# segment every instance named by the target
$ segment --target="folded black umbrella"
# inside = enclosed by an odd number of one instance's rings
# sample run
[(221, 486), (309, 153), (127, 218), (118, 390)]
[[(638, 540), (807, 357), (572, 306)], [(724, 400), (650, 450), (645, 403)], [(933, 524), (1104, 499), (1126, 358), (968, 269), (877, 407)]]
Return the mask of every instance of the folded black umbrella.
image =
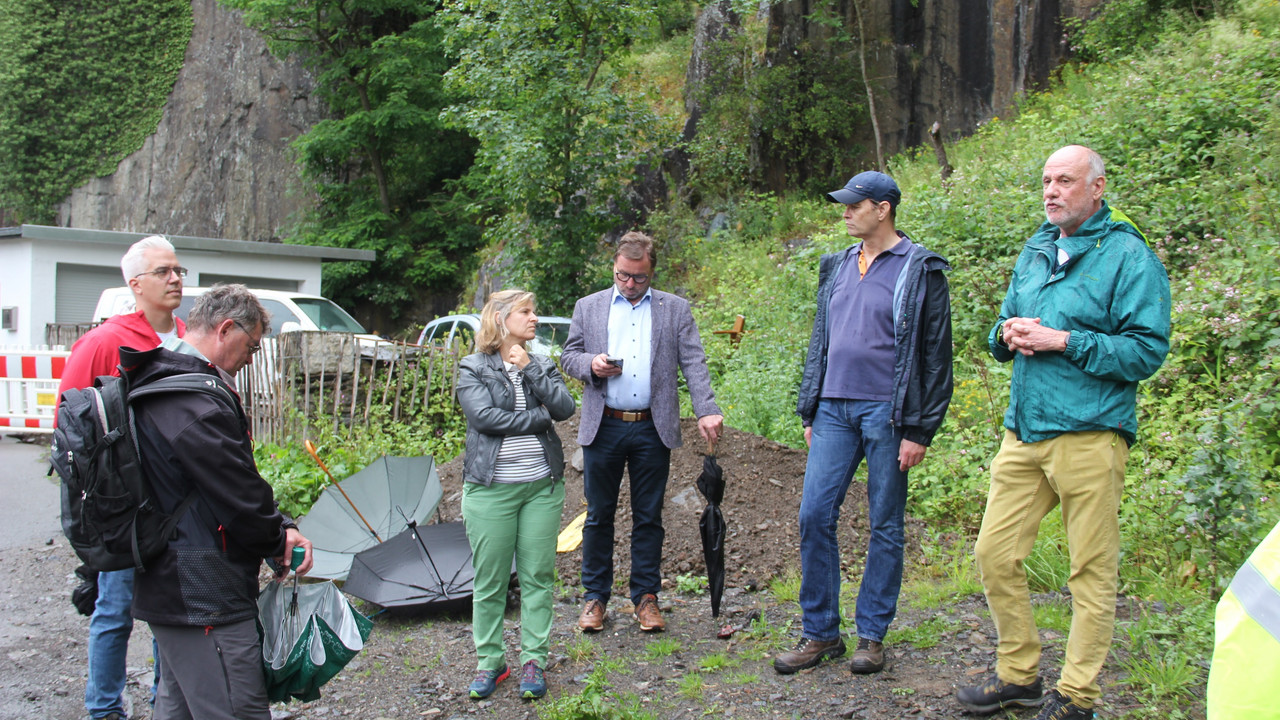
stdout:
[(699, 525), (708, 580), (713, 617), (718, 617), (724, 586), (725, 571), (724, 560), (724, 541), (726, 533), (726, 524), (719, 506), (723, 499), (725, 487), (723, 472), (716, 459), (713, 446), (712, 453), (704, 456), (704, 467), (696, 483), (698, 490), (708, 502), (700, 518)]

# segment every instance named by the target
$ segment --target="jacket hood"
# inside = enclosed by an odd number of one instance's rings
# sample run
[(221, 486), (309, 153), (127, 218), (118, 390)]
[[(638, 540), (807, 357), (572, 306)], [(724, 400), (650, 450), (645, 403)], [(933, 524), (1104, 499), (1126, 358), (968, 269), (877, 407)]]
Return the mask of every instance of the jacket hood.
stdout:
[(1074, 235), (1062, 238), (1060, 229), (1051, 222), (1045, 221), (1027, 243), (1039, 246), (1056, 245), (1062, 247), (1070, 256), (1075, 257), (1099, 245), (1106, 236), (1114, 232), (1124, 232), (1133, 235), (1149, 245), (1147, 238), (1125, 214), (1111, 207), (1103, 200), (1100, 209), (1080, 226)]
[(121, 363), (127, 374), (131, 387), (139, 387), (161, 378), (180, 374), (197, 373), (218, 375), (217, 371), (211, 363), (196, 356), (182, 354), (160, 347), (145, 351), (140, 351), (122, 346), (120, 350)]

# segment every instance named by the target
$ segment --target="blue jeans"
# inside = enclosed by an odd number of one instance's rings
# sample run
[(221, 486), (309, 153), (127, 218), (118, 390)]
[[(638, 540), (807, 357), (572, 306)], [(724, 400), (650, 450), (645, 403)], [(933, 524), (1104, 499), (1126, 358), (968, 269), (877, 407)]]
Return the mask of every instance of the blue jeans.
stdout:
[(661, 514), (669, 472), (670, 450), (664, 445), (651, 420), (629, 422), (605, 416), (602, 420), (594, 441), (584, 448), (584, 493), (589, 504), (583, 532), (582, 580), (586, 598), (609, 602), (613, 583), (614, 524), (624, 467), (629, 471), (632, 513), (630, 593), (633, 603), (646, 593), (658, 594), (662, 585), (660, 569), (664, 531)]
[[(85, 706), (91, 718), (101, 718), (113, 712), (124, 714), (122, 695), (127, 681), (127, 648), (133, 625), (131, 610), (134, 582), (134, 570), (124, 570), (98, 573), (98, 595), (89, 625), (88, 656), (88, 677), (85, 693)], [(157, 679), (160, 673), (160, 662), (153, 640), (154, 674)], [(155, 684), (152, 685), (152, 703), (155, 698)]]
[(868, 469), (868, 498), (871, 533), (855, 614), (858, 637), (881, 642), (895, 616), (903, 569), (904, 518), (907, 495), (907, 472), (900, 470), (898, 457), (903, 434), (890, 423), (891, 403), (878, 401), (821, 399), (814, 417), (799, 517), (802, 579), (799, 599), (803, 614), (803, 636), (828, 642), (839, 636), (840, 553), (836, 536), (840, 510), (855, 471), (865, 457)]

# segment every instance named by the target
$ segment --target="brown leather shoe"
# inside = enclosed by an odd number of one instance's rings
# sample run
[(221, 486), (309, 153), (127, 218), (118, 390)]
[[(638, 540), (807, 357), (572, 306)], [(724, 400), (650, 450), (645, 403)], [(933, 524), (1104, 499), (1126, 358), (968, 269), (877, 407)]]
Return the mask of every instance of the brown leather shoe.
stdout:
[(647, 632), (662, 631), (666, 628), (655, 594), (643, 594), (636, 606), (634, 613), (641, 630)]
[(590, 632), (596, 632), (603, 629), (605, 617), (605, 603), (598, 599), (593, 598), (587, 600), (578, 620), (578, 625), (582, 630)]
[(870, 674), (880, 672), (885, 666), (883, 643), (863, 638), (859, 638), (858, 644), (852, 659), (850, 671), (855, 674)]
[(838, 637), (829, 641), (823, 641), (802, 637), (793, 650), (783, 652), (776, 656), (773, 664), (776, 671), (782, 674), (790, 674), (798, 671), (816, 666), (826, 659), (838, 658), (844, 655), (846, 648), (842, 639)]

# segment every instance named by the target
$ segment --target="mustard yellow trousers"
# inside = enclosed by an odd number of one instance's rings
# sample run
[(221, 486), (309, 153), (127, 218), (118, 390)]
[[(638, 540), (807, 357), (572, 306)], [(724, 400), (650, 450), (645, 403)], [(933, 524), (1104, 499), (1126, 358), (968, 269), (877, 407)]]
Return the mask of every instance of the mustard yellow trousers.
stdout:
[(1073, 432), (1035, 443), (1022, 443), (1007, 429), (1000, 450), (992, 463), (990, 491), (975, 552), (987, 600), (998, 634), (997, 674), (1003, 681), (1023, 685), (1032, 683), (1038, 676), (1041, 646), (1032, 611), (1024, 562), (1032, 551), (1041, 520), (1060, 503), (1070, 556), (1069, 588), (1072, 596), (1072, 621), (1058, 690), (1080, 706), (1091, 707), (1102, 694), (1096, 680), (1112, 642), (1118, 580), (1119, 536), (1118, 516), (1129, 449), (1123, 437), (1109, 431)]

